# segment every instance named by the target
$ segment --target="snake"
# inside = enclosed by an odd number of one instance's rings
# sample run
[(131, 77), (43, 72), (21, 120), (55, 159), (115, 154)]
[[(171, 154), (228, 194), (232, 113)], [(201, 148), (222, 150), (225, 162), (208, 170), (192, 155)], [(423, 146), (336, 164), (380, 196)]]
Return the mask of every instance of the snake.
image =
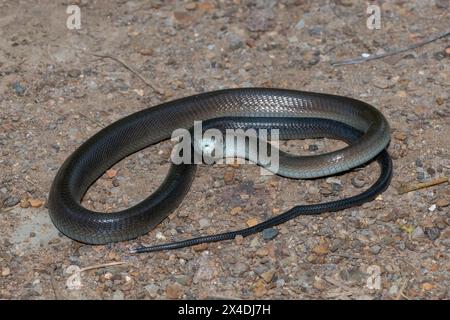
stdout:
[(135, 239), (151, 231), (179, 206), (192, 185), (196, 172), (196, 164), (172, 164), (164, 180), (157, 190), (136, 205), (120, 211), (109, 213), (90, 210), (81, 205), (83, 198), (90, 186), (115, 164), (129, 155), (173, 137), (173, 132), (178, 129), (191, 130), (195, 121), (203, 121), (206, 128), (212, 127), (221, 130), (240, 128), (279, 129), (280, 140), (327, 137), (345, 141), (348, 145), (341, 149), (321, 154), (301, 156), (280, 152), (278, 175), (293, 179), (312, 179), (330, 176), (348, 171), (376, 159), (380, 166), (381, 172), (377, 181), (365, 191), (349, 198), (311, 205), (297, 205), (285, 212), (249, 228), (148, 247), (141, 247), (131, 250), (135, 252), (147, 252), (181, 248), (203, 243), (232, 239), (239, 235), (245, 237), (302, 215), (311, 215), (342, 210), (372, 200), (388, 187), (392, 174), (392, 161), (386, 150), (390, 140), (389, 124), (381, 112), (371, 105), (353, 98), (325, 93), (309, 92), (289, 89), (267, 88), (233, 88), (202, 93), (166, 102), (131, 114), (103, 128), (83, 143), (66, 159), (57, 172), (50, 189), (48, 200), (49, 215), (53, 223), (60, 232), (72, 239), (87, 244), (105, 244)]

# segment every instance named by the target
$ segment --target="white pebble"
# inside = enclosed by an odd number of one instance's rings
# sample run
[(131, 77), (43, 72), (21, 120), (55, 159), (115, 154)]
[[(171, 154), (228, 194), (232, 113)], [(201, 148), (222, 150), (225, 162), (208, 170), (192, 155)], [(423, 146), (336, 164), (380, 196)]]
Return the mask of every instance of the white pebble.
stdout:
[(156, 234), (156, 238), (159, 240), (165, 240), (166, 238), (159, 230)]

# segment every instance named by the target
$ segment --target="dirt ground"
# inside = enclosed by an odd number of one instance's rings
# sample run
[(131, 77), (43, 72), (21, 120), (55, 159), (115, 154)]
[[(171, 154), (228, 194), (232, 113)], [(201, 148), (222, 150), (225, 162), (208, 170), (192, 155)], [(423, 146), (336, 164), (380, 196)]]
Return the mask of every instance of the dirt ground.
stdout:
[[(450, 176), (450, 37), (398, 55), (357, 65), (333, 66), (334, 61), (406, 46), (450, 28), (449, 0), (381, 1), (381, 30), (370, 30), (366, 25), (366, 1), (304, 1), (298, 0), (264, 1), (224, 0), (186, 1), (71, 1), (81, 9), (81, 30), (71, 30), (66, 27), (68, 1), (2, 0), (0, 8), (0, 299), (164, 299), (168, 298), (299, 299), (450, 299), (450, 220), (449, 213), (450, 187), (448, 183), (400, 195), (397, 190), (400, 184), (431, 181)], [(297, 218), (272, 230), (273, 234), (160, 253), (133, 255), (128, 250), (142, 244), (154, 244), (245, 227), (253, 218), (262, 221), (295, 205), (343, 198), (361, 191), (377, 178), (378, 169), (376, 164), (329, 179), (298, 181), (272, 176), (261, 176), (258, 166), (201, 165), (191, 190), (179, 208), (154, 230), (136, 240), (105, 246), (82, 245), (58, 233), (49, 218), (46, 203), (51, 182), (63, 161), (85, 140), (106, 125), (138, 110), (180, 97), (221, 88), (252, 86), (270, 86), (338, 94), (358, 98), (376, 106), (391, 123), (392, 139), (389, 147), (395, 170), (391, 187), (373, 202), (336, 213)], [(122, 161), (92, 187), (84, 199), (85, 206), (106, 212), (134, 205), (158, 187), (167, 172), (171, 144), (164, 141)], [(307, 154), (323, 152), (335, 146), (332, 140), (286, 142), (283, 147)], [(69, 265), (84, 268), (116, 262), (124, 263), (83, 271), (79, 279), (71, 277)], [(92, 54), (110, 55), (126, 62), (151, 84), (152, 88), (117, 61)]]

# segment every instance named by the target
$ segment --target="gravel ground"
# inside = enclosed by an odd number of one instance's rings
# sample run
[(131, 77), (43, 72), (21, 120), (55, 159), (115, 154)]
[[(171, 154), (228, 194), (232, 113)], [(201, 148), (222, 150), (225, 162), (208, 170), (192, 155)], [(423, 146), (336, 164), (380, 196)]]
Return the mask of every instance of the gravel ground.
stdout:
[[(450, 225), (449, 210), (450, 188), (448, 183), (400, 195), (397, 191), (399, 184), (429, 181), (450, 175), (450, 151), (447, 144), (450, 133), (450, 41), (448, 37), (400, 55), (351, 66), (332, 66), (330, 62), (408, 45), (449, 28), (450, 20), (449, 1), (381, 1), (382, 30), (368, 30), (365, 1), (255, 1), (233, 0), (188, 2), (164, 1), (71, 1), (81, 8), (81, 30), (69, 30), (66, 26), (66, 1), (43, 0), (36, 4), (21, 0), (2, 0), (0, 8), (0, 299), (41, 299), (66, 298), (97, 299), (235, 298), (290, 299), (450, 299)], [(389, 151), (394, 159), (395, 172), (391, 187), (373, 202), (336, 213), (313, 217), (300, 217), (262, 235), (162, 253), (133, 255), (127, 249), (140, 244), (153, 244), (239, 228), (277, 214), (297, 204), (339, 199), (360, 192), (376, 179), (379, 170), (375, 164), (327, 180), (297, 181), (261, 175), (257, 166), (200, 166), (192, 188), (182, 205), (152, 232), (135, 240), (107, 246), (91, 246), (77, 243), (58, 233), (49, 220), (46, 201), (53, 176), (66, 157), (103, 126), (136, 111), (175, 98), (216, 89), (248, 86), (272, 86), (346, 95), (371, 103), (384, 113), (393, 128)], [(167, 172), (171, 143), (164, 142), (124, 159), (94, 185), (84, 199), (85, 206), (111, 212), (134, 204), (156, 189)], [(306, 154), (320, 153), (337, 147), (333, 140), (285, 142), (284, 148)], [(106, 54), (124, 60), (152, 84), (154, 90), (118, 62), (91, 54)], [(85, 268), (115, 262), (124, 262), (83, 271), (79, 279), (69, 273), (74, 267)]]

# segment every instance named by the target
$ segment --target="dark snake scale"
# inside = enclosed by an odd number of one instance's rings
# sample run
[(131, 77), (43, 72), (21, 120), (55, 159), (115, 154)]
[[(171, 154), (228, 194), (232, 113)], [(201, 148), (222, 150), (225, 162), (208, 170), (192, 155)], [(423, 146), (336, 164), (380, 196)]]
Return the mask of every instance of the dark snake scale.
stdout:
[(382, 169), (379, 178), (369, 189), (349, 198), (320, 204), (296, 206), (286, 212), (250, 228), (150, 247), (137, 248), (134, 252), (145, 252), (179, 248), (202, 243), (232, 239), (238, 235), (247, 236), (284, 222), (300, 215), (312, 215), (345, 209), (372, 200), (388, 187), (392, 173), (392, 162), (385, 149), (390, 141), (389, 125), (384, 117), (376, 108), (359, 100), (335, 95), (280, 89), (256, 88), (244, 88), (215, 91), (196, 95), (161, 104), (130, 115), (104, 128), (81, 145), (62, 165), (55, 178), (50, 191), (48, 204), (50, 216), (54, 224), (62, 233), (75, 240), (91, 244), (103, 244), (133, 239), (149, 232), (178, 207), (190, 187), (196, 172), (196, 164), (172, 164), (164, 181), (156, 191), (135, 206), (119, 212), (109, 213), (94, 212), (82, 207), (81, 201), (88, 188), (110, 167), (127, 156), (149, 146), (170, 138), (174, 130), (181, 128), (190, 129), (195, 121), (204, 121), (204, 128), (233, 129), (279, 129), (280, 140), (327, 137), (346, 141), (348, 146), (340, 150), (313, 156), (297, 156), (281, 153), (279, 175), (290, 178), (307, 179), (327, 176), (347, 171), (376, 158)]

